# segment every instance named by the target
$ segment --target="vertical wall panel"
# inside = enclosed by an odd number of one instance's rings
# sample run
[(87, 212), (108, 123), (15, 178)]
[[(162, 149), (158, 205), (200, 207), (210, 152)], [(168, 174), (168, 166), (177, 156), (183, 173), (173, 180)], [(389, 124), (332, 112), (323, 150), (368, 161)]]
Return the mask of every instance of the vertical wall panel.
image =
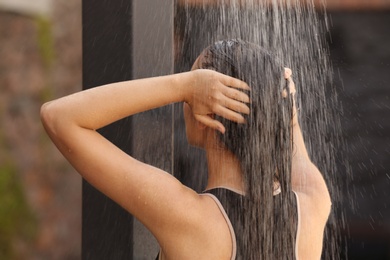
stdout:
[[(161, 75), (172, 73), (173, 63), (173, 5), (172, 1), (163, 0), (135, 0), (119, 1), (97, 0), (83, 0), (83, 83), (85, 89), (109, 83), (132, 79)], [(84, 181), (83, 186), (82, 255), (83, 259), (151, 259), (157, 252), (157, 246), (149, 233), (124, 210)], [(141, 160), (167, 170), (171, 169), (172, 108), (167, 107), (156, 111), (145, 113), (135, 117), (125, 119), (99, 130), (100, 133), (127, 153)]]
[[(173, 73), (173, 1), (169, 0), (138, 0), (133, 2), (133, 78), (133, 79), (164, 75)], [(133, 156), (142, 161), (151, 164), (168, 172), (172, 173), (172, 139), (174, 135), (172, 127), (172, 120), (173, 106), (171, 105), (166, 107), (142, 113), (133, 117), (133, 132), (132, 136), (133, 144)], [(157, 256), (158, 248), (157, 243), (149, 231), (144, 228), (136, 219), (134, 225), (134, 259), (153, 259)]]

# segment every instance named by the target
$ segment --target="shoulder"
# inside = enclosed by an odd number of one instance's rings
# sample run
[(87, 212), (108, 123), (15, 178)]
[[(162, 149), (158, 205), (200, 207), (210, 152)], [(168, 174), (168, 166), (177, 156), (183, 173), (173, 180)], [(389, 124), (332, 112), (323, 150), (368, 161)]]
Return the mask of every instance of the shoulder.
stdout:
[(314, 212), (318, 215), (323, 217), (323, 218), (327, 219), (330, 211), (331, 205), (331, 200), (328, 188), (326, 183), (321, 173), (315, 165), (311, 161), (307, 160), (297, 160), (292, 167), (292, 187), (298, 196), (301, 203), (300, 204), (309, 210)]
[[(224, 216), (216, 202), (211, 196), (207, 196), (197, 195), (196, 203), (192, 204), (192, 209), (182, 211), (182, 216), (175, 221), (171, 220), (174, 226), (168, 229), (160, 236), (156, 234), (157, 239), (167, 258), (174, 259), (184, 259), (190, 256), (194, 259), (228, 259), (231, 257), (233, 245), (229, 228)], [(184, 221), (184, 225), (180, 224)]]

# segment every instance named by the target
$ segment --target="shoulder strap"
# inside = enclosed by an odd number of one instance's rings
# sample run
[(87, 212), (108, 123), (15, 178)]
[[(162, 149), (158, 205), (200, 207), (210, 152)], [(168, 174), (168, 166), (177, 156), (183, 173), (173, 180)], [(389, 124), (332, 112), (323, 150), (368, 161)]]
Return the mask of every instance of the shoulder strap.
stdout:
[(221, 212), (228, 226), (230, 233), (232, 241), (232, 251), (231, 260), (234, 260), (236, 257), (237, 248), (236, 243), (236, 238), (235, 234), (234, 229), (228, 216), (224, 208), (218, 198), (214, 195), (210, 193), (204, 193), (200, 195), (207, 196), (213, 199), (216, 204)]

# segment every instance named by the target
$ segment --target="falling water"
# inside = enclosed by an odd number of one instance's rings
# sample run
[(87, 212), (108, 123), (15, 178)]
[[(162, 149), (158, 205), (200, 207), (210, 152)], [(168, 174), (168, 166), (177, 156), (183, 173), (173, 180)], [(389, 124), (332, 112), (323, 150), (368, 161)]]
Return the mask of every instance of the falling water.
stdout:
[[(316, 8), (312, 0), (303, 1), (297, 0), (274, 0), (264, 1), (252, 0), (242, 1), (238, 0), (216, 1), (212, 4), (205, 0), (193, 1), (183, 0), (176, 3), (175, 25), (176, 55), (175, 72), (188, 71), (192, 64), (203, 48), (218, 40), (236, 38), (255, 43), (269, 50), (282, 63), (293, 70), (293, 77), (297, 87), (297, 105), (299, 109), (300, 124), (304, 134), (307, 148), (311, 158), (323, 174), (330, 190), (333, 204), (333, 208), (337, 208), (341, 200), (337, 186), (342, 175), (336, 167), (336, 163), (343, 160), (338, 150), (343, 146), (340, 140), (340, 124), (338, 116), (341, 111), (336, 92), (332, 84), (332, 73), (326, 41), (328, 23), (324, 3)], [(175, 175), (186, 184), (200, 192), (204, 187), (205, 175), (199, 179), (199, 173), (205, 171), (205, 161), (202, 153), (182, 146), (185, 135), (178, 129), (183, 129), (180, 120), (175, 127)], [(325, 232), (324, 242), (323, 259), (339, 259), (341, 252), (339, 231), (342, 226), (342, 214), (338, 215), (332, 213)], [(182, 163), (189, 160), (189, 164)], [(178, 119), (181, 114), (177, 113)]]

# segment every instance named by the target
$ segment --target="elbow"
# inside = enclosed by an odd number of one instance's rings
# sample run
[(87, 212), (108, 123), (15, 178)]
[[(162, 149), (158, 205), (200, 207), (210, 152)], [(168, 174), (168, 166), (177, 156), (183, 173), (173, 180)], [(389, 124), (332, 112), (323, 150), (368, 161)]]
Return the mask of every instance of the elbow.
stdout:
[(54, 119), (53, 113), (51, 107), (51, 102), (47, 102), (41, 106), (40, 113), (40, 115), (41, 121), (46, 131), (48, 131)]
[(55, 107), (55, 102), (51, 101), (44, 104), (42, 106), (40, 110), (40, 117), (44, 128), (51, 138), (52, 137), (57, 133), (61, 127), (61, 120), (59, 120), (58, 115), (60, 114), (57, 110), (56, 105)]

